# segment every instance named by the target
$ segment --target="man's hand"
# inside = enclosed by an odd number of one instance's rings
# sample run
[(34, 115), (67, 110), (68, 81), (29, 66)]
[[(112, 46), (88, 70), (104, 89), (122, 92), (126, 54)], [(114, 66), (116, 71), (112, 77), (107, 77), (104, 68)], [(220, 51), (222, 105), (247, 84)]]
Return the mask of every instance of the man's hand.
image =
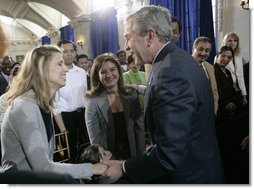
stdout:
[(248, 103), (247, 98), (247, 96), (245, 94), (242, 99), (243, 105), (246, 105)]
[(234, 112), (236, 109), (236, 107), (234, 103), (231, 102), (229, 103), (225, 106), (226, 111), (229, 112)]
[(109, 160), (107, 161), (100, 162), (103, 163), (103, 164), (108, 166), (108, 168), (102, 175), (103, 177), (107, 177), (116, 181), (121, 178), (124, 174), (123, 170), (122, 169), (122, 165), (123, 161), (113, 160)]
[(102, 175), (103, 172), (104, 174), (104, 172), (107, 168), (107, 166), (103, 164), (99, 163), (95, 164), (92, 164), (92, 167), (93, 175)]
[(248, 147), (249, 149), (249, 135), (247, 136), (242, 140), (241, 144), (241, 148), (242, 150), (247, 149), (247, 151), (249, 151)]

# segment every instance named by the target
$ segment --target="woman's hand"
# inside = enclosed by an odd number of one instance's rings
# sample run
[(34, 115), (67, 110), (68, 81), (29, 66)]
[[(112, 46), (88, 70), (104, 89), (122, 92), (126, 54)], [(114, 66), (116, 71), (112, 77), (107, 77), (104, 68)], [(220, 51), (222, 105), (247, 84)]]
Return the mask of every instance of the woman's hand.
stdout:
[(107, 166), (103, 164), (99, 163), (95, 164), (92, 164), (92, 167), (93, 175), (102, 175), (105, 171), (107, 168)]
[(138, 85), (134, 84), (125, 84), (125, 86), (137, 91), (138, 89)]
[(245, 94), (242, 98), (243, 105), (246, 105), (248, 103), (247, 98), (247, 96)]
[(144, 95), (145, 94), (146, 86), (144, 85), (128, 84), (126, 84), (124, 85), (132, 89), (137, 91), (138, 94), (140, 94)]
[(234, 103), (231, 102), (229, 103), (225, 106), (226, 111), (230, 113), (234, 112), (236, 109), (236, 107)]

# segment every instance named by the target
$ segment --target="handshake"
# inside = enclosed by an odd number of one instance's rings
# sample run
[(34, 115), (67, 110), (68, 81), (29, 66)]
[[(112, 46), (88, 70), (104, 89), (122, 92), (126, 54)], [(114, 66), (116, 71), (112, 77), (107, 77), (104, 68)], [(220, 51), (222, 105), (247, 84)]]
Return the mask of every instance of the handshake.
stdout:
[(114, 158), (111, 152), (104, 149), (101, 145), (97, 144), (94, 144), (87, 147), (80, 156), (79, 158), (79, 162), (82, 163), (92, 163), (93, 176), (94, 174), (98, 179), (98, 183), (106, 184), (107, 183), (113, 183), (120, 179), (124, 174), (122, 167), (123, 161), (117, 160), (111, 160), (114, 159)]
[(102, 175), (99, 177), (100, 179), (99, 183), (113, 183), (119, 180), (124, 174), (123, 170), (122, 169), (122, 165), (123, 161), (115, 160), (103, 160), (102, 162), (95, 164), (91, 165), (93, 166), (93, 174), (96, 175)]

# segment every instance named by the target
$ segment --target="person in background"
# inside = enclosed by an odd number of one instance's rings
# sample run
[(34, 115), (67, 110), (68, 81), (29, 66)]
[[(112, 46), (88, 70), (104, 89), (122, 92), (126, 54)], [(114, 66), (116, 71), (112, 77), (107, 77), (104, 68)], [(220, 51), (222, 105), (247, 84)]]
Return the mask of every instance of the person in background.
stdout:
[(227, 66), (226, 68), (231, 72), (232, 77), (234, 85), (234, 87), (237, 91), (241, 91), (242, 97), (242, 101), (243, 105), (247, 104), (248, 103), (247, 98), (246, 86), (245, 85), (243, 68), (243, 64), (248, 62), (243, 58), (243, 57), (241, 53), (239, 37), (236, 33), (234, 33), (230, 32), (226, 34), (223, 39), (223, 45), (225, 45), (231, 47), (234, 51), (234, 56), (233, 58)]
[(125, 175), (131, 183), (189, 184), (192, 183), (201, 184), (224, 183), (220, 154), (216, 137), (214, 119), (213, 98), (209, 83), (205, 75), (191, 55), (178, 47), (173, 43), (171, 43), (172, 35), (171, 15), (168, 9), (156, 6), (145, 6), (127, 17), (124, 26), (124, 35), (126, 39), (126, 48), (133, 52), (141, 62), (152, 64), (151, 76), (146, 88), (145, 97), (145, 123), (148, 127), (150, 132), (152, 142), (152, 146), (143, 153), (124, 161), (111, 160), (102, 162), (109, 166), (103, 175), (112, 178), (119, 178)]
[[(2, 123), (7, 107), (8, 92), (7, 94), (7, 92), (5, 93), (4, 94), (0, 96), (0, 130), (1, 132), (1, 127)], [(10, 78), (10, 82), (8, 86), (7, 87), (7, 91), (9, 86), (10, 85), (12, 80), (17, 74), (20, 68), (21, 64), (19, 63), (14, 63), (13, 66), (12, 70), (11, 68)]]
[(66, 75), (68, 70), (64, 63), (62, 56), (62, 52), (57, 46), (49, 45), (44, 45), (28, 52), (23, 62), (19, 73), (13, 80), (8, 91), (8, 106), (2, 125), (1, 139), (2, 151), (2, 163), (3, 167), (11, 162), (16, 165), (18, 170), (23, 171), (47, 171), (50, 176), (50, 172), (70, 175), (74, 178), (84, 178), (88, 179), (95, 174), (101, 175), (105, 170), (107, 166), (100, 164), (95, 164), (93, 165), (89, 163), (79, 164), (75, 164), (59, 163), (53, 162), (53, 156), (55, 145), (55, 134), (53, 125), (52, 112), (54, 108), (56, 92), (66, 84)]
[[(175, 43), (176, 45), (181, 35), (182, 29), (181, 23), (177, 18), (172, 16), (171, 18), (172, 22), (172, 37), (171, 41)], [(145, 69), (146, 75), (147, 80), (149, 80), (150, 73), (151, 69), (151, 64), (146, 64), (144, 65)]]
[(173, 41), (176, 45), (180, 37), (182, 31), (182, 27), (180, 22), (177, 18), (172, 16), (171, 18), (172, 22), (172, 43)]
[(102, 145), (98, 144), (92, 144), (85, 148), (81, 155), (80, 154), (79, 160), (80, 162), (87, 163), (99, 163), (103, 161), (104, 160), (109, 160), (113, 158), (114, 160), (114, 158), (111, 152), (105, 149)]
[[(227, 68), (227, 66), (234, 57), (234, 52), (232, 48), (227, 46), (222, 46), (219, 50), (216, 58), (216, 62), (214, 66), (215, 70), (215, 74), (219, 93), (219, 105), (217, 119), (217, 137), (221, 153), (222, 160), (225, 179), (226, 184), (249, 184), (249, 153), (247, 145), (248, 141), (249, 129), (249, 110), (245, 110), (242, 103), (242, 96), (240, 91), (236, 91), (233, 84), (233, 80), (230, 72)], [(242, 149), (247, 148), (244, 150)]]
[(70, 161), (74, 164), (77, 160), (77, 156), (79, 149), (80, 145), (88, 142), (89, 141), (86, 129), (84, 115), (86, 104), (85, 94), (87, 90), (87, 76), (86, 71), (79, 67), (75, 66), (73, 62), (75, 58), (76, 54), (76, 45), (71, 41), (67, 40), (63, 40), (58, 43), (58, 45), (63, 52), (62, 54), (65, 66), (70, 70), (66, 75), (66, 85), (59, 90), (56, 96), (57, 100), (57, 105), (54, 111), (54, 117), (56, 124), (61, 132), (69, 131), (68, 140), (69, 138), (70, 154)]
[(87, 128), (91, 144), (100, 144), (115, 155), (116, 159), (120, 159), (122, 160), (142, 153), (145, 149), (144, 126), (138, 124), (138, 119), (141, 113), (139, 99), (136, 91), (130, 89), (124, 86), (122, 71), (119, 62), (111, 55), (108, 53), (97, 56), (94, 62), (91, 71), (91, 90), (87, 92), (87, 106), (85, 114)]
[(216, 62), (214, 66), (216, 79), (218, 88), (219, 96), (219, 104), (218, 115), (217, 119), (220, 126), (221, 125), (228, 121), (233, 117), (235, 117), (238, 113), (242, 112), (243, 107), (241, 95), (240, 91), (236, 91), (234, 87), (233, 81), (231, 73), (227, 68), (227, 66), (233, 58), (234, 56), (234, 52), (232, 48), (227, 46), (222, 46), (219, 50), (219, 51), (216, 58)]
[(88, 74), (90, 77), (90, 71), (93, 64), (93, 60), (92, 59), (88, 59), (89, 66), (88, 70)]
[[(6, 110), (8, 106), (7, 105), (8, 94), (7, 92), (5, 93), (4, 94), (0, 96), (0, 140), (1, 138), (1, 131), (2, 123)], [(18, 72), (21, 65), (20, 63), (15, 63), (14, 62), (13, 67), (10, 74), (10, 82), (7, 87), (7, 91), (9, 86), (10, 85), (13, 78), (14, 77), (16, 76)], [(1, 160), (1, 144), (0, 146), (0, 162)]]
[(201, 36), (203, 37), (199, 37), (194, 41), (192, 49), (192, 55), (198, 64), (202, 69), (206, 75), (208, 80), (209, 80), (213, 95), (214, 103), (214, 112), (215, 116), (217, 115), (218, 107), (218, 103), (219, 97), (216, 80), (214, 72), (214, 66), (210, 64), (210, 63), (206, 61), (209, 57), (210, 53), (212, 49), (212, 42), (209, 38), (205, 37)]
[(116, 55), (122, 68), (123, 72), (125, 72), (129, 70), (129, 66), (126, 60), (126, 52), (124, 50), (120, 50), (118, 51), (117, 51)]
[(90, 61), (88, 61), (88, 56), (85, 54), (81, 54), (77, 56), (77, 66), (81, 67), (82, 68), (86, 71), (87, 75), (87, 88), (89, 91), (90, 87), (90, 72), (89, 74), (91, 65)]
[[(128, 85), (145, 85), (147, 84), (146, 75), (145, 77), (145, 72), (139, 71), (140, 70), (140, 66), (136, 60), (134, 59), (133, 55), (130, 56), (133, 56), (129, 58), (130, 63), (129, 64), (130, 70), (126, 72), (123, 73), (124, 83)], [(139, 99), (142, 112), (144, 109), (144, 96), (142, 93), (140, 96), (139, 94)]]
[(78, 66), (82, 68), (87, 71), (89, 66), (88, 60), (88, 56), (85, 54), (82, 54), (78, 55), (76, 59), (77, 63), (77, 67)]
[[(111, 152), (107, 150), (102, 146), (98, 144), (94, 144), (90, 145), (84, 149), (79, 158), (79, 162), (82, 163), (92, 163), (94, 164), (102, 162), (104, 160), (109, 160), (113, 158), (114, 160), (114, 158)], [(114, 181), (108, 178), (103, 178), (100, 176), (94, 176), (93, 175), (92, 180), (84, 180), (83, 183), (92, 184), (108, 184), (113, 182)]]
[[(145, 72), (141, 71), (139, 71), (141, 66), (137, 60), (135, 60), (135, 55), (131, 55), (128, 57), (130, 70), (128, 71), (123, 73), (123, 76), (125, 85), (129, 86), (137, 90), (138, 93), (138, 90), (139, 86), (146, 86), (147, 82)], [(140, 94), (139, 92), (139, 98), (141, 109), (141, 115), (139, 119), (139, 124), (144, 125), (144, 94)], [(147, 128), (143, 127), (145, 128), (146, 142), (148, 144), (150, 144)]]
[(89, 58), (88, 61), (90, 69), (93, 64), (93, 60)]
[(11, 58), (12, 57), (6, 56), (5, 55), (0, 63), (0, 96), (6, 92), (6, 89), (10, 81), (10, 73), (12, 68), (13, 62)]

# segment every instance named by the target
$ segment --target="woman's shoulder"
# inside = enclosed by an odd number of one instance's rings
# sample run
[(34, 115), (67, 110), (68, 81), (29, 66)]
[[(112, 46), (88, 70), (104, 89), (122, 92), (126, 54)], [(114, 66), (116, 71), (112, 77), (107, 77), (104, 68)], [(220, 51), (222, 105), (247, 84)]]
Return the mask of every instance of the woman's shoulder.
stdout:
[(28, 91), (23, 94), (19, 96), (15, 99), (14, 100), (13, 102), (16, 104), (25, 104), (29, 105), (30, 104), (32, 106), (38, 106), (36, 99), (35, 94), (32, 90), (30, 90)]
[(19, 113), (23, 112), (27, 114), (32, 114), (36, 112), (36, 110), (39, 110), (39, 107), (34, 95), (32, 94), (34, 93), (27, 93), (27, 92), (25, 93), (13, 100), (13, 102), (11, 102), (10, 107), (12, 109), (16, 111), (11, 111), (11, 114), (21, 114)]
[(99, 99), (106, 98), (107, 96), (105, 92), (101, 92), (95, 95), (91, 95), (86, 97), (87, 99), (87, 101), (95, 101)]
[(95, 96), (89, 97), (88, 96), (86, 100), (87, 102), (87, 107), (93, 107), (95, 106), (98, 107), (96, 106), (100, 107), (106, 105), (104, 104), (108, 104), (108, 99), (106, 93), (102, 92), (104, 93), (101, 93)]

